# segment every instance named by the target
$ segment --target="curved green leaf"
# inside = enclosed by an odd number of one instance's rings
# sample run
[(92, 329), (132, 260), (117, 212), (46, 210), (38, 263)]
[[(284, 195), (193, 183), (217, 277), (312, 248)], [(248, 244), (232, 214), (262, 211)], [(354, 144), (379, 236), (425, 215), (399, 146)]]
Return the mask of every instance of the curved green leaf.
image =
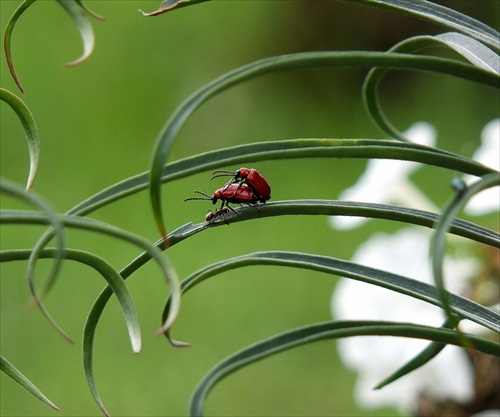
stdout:
[[(435, 342), (431, 342), (428, 346), (412, 359), (388, 377), (375, 386), (374, 389), (380, 389), (399, 379), (399, 378), (412, 372), (427, 363), (441, 352), (446, 346), (446, 344)], [(451, 329), (456, 326), (458, 319), (454, 316), (452, 320), (447, 320), (442, 326), (442, 328)]]
[[(141, 349), (141, 334), (137, 311), (132, 296), (122, 278), (116, 269), (106, 261), (94, 254), (79, 250), (71, 249), (66, 249), (64, 253), (64, 258), (85, 264), (95, 269), (106, 281), (118, 300), (123, 313), (134, 353), (139, 353)], [(0, 251), (0, 262), (19, 261), (29, 259), (32, 251), (29, 249), (12, 250)], [(39, 258), (54, 258), (59, 254), (53, 249), (44, 249), (39, 253)]]
[(0, 370), (12, 379), (37, 398), (54, 409), (59, 411), (59, 408), (42, 393), (37, 387), (16, 368), (2, 356), (0, 354)]
[(39, 133), (35, 121), (31, 112), (24, 102), (16, 96), (7, 90), (0, 88), (0, 100), (4, 101), (14, 110), (20, 121), (25, 132), (28, 146), (30, 161), (30, 167), (26, 188), (27, 192), (31, 188), (37, 172), (40, 155), (40, 144)]
[[(387, 9), (410, 15), (465, 34), (496, 49), (500, 49), (500, 35), (496, 30), (473, 18), (457, 11), (429, 1), (423, 0), (342, 0), (340, 1), (356, 3), (368, 6)], [(164, 0), (156, 12), (148, 13), (141, 12), (147, 16), (155, 16), (171, 10), (175, 8), (197, 4), (209, 0)]]
[[(418, 36), (407, 39), (399, 43), (390, 49), (389, 52), (405, 53), (414, 53), (426, 48), (438, 46), (449, 47), (476, 66), (492, 73), (498, 76), (500, 69), (500, 59), (498, 55), (475, 40), (459, 33), (446, 33), (435, 36)], [(402, 141), (409, 141), (402, 133), (391, 124), (383, 112), (379, 98), (378, 89), (381, 80), (390, 69), (386, 68), (375, 68), (370, 70), (365, 80), (363, 87), (363, 98), (365, 107), (367, 112), (375, 123), (383, 131), (387, 134)]]
[[(163, 272), (164, 276), (170, 287), (171, 296), (174, 300), (171, 312), (172, 316), (164, 324), (161, 330), (165, 331), (172, 326), (178, 314), (180, 307), (180, 289), (178, 277), (176, 272), (168, 257), (164, 256), (160, 250), (146, 239), (117, 227), (96, 220), (74, 216), (66, 215), (58, 215), (61, 222), (67, 227), (76, 228), (100, 233), (115, 237), (133, 244), (147, 252), (149, 256), (157, 262)], [(11, 210), (1, 210), (0, 223), (7, 224), (45, 224), (49, 221), (44, 213), (27, 211)]]
[[(376, 139), (296, 139), (246, 144), (208, 152), (169, 163), (162, 168), (161, 182), (169, 182), (202, 172), (226, 166), (252, 162), (285, 159), (314, 158), (370, 158), (395, 159), (420, 162), (476, 176), (482, 176), (495, 170), (474, 161), (449, 152), (412, 143), (401, 143)], [(71, 209), (67, 214), (85, 215), (120, 199), (146, 189), (148, 185), (149, 171), (141, 174), (128, 178), (105, 189), (90, 197)]]
[(430, 1), (422, 0), (341, 0), (356, 3), (358, 3), (372, 7), (376, 7), (393, 10), (414, 16), (465, 34), (477, 40), (498, 50), (500, 49), (500, 35), (497, 31), (485, 24), (469, 16), (454, 10)]
[(479, 42), (465, 35), (458, 33), (451, 32), (437, 35), (434, 38), (454, 50), (476, 66), (497, 74), (498, 76), (500, 73), (500, 59), (499, 55)]
[(150, 199), (155, 220), (161, 236), (166, 239), (166, 227), (163, 215), (161, 193), (161, 189), (163, 166), (169, 155), (175, 138), (184, 124), (189, 118), (203, 103), (227, 89), (250, 79), (273, 72), (308, 68), (329, 67), (378, 67), (430, 71), (450, 75), (496, 87), (500, 87), (500, 79), (494, 74), (471, 65), (443, 58), (392, 53), (368, 52), (309, 52), (272, 57), (251, 63), (230, 72), (207, 84), (192, 95), (179, 106), (164, 126), (158, 138), (151, 165), (150, 187)]
[(164, 0), (156, 11), (151, 12), (147, 13), (139, 9), (140, 12), (145, 16), (157, 16), (164, 13), (174, 9), (174, 8), (178, 8), (208, 1), (210, 0)]
[(94, 12), (86, 6), (83, 2), (83, 0), (75, 0), (78, 5), (87, 13), (94, 18), (102, 21), (106, 21), (106, 18)]
[[(0, 191), (20, 199), (37, 208), (43, 211), (43, 214), (47, 222), (52, 226), (51, 233), (55, 232), (57, 239), (57, 255), (49, 275), (50, 287), (54, 284), (59, 272), (64, 255), (65, 247), (65, 243), (64, 226), (57, 214), (47, 202), (35, 193), (25, 191), (16, 184), (6, 179), (0, 178)], [(32, 252), (29, 259), (27, 273), (30, 290), (37, 305), (52, 325), (68, 342), (73, 343), (72, 339), (63, 330), (50, 315), (43, 305), (34, 285), (34, 271), (37, 258), (37, 254)], [(6, 211), (2, 210), (0, 213), (0, 222), (3, 222)]]
[(95, 39), (92, 26), (87, 16), (86, 10), (79, 1), (73, 0), (58, 0), (58, 2), (72, 18), (80, 33), (83, 43), (84, 51), (80, 58), (65, 64), (66, 67), (76, 66), (85, 60), (92, 54), (95, 43)]
[(456, 191), (455, 195), (445, 207), (441, 216), (436, 223), (436, 230), (432, 237), (430, 253), (432, 262), (432, 267), (435, 284), (441, 305), (450, 321), (452, 318), (452, 310), (448, 296), (445, 290), (443, 274), (443, 263), (446, 250), (446, 235), (453, 221), (459, 213), (473, 196), (482, 190), (500, 185), (500, 173), (496, 173), (486, 175), (480, 180), (470, 186), (466, 186), (462, 180), (456, 180), (454, 184)]
[[(228, 217), (228, 222), (237, 222), (252, 218), (285, 214), (295, 215), (300, 214), (320, 214), (333, 215), (352, 214), (385, 218), (398, 221), (403, 221), (428, 227), (433, 227), (437, 216), (433, 214), (411, 209), (362, 203), (353, 203), (317, 200), (309, 201), (287, 201), (268, 203), (259, 206), (259, 213), (249, 208), (238, 209), (239, 215)], [(105, 414), (109, 415), (97, 391), (92, 369), (93, 346), (97, 324), (112, 293), (111, 288), (105, 288), (94, 303), (85, 326), (83, 352), (86, 365), (85, 372), (92, 394), (99, 406)], [(478, 239), (484, 243), (500, 247), (500, 236), (479, 226), (459, 220), (455, 220), (450, 232), (474, 239)], [(193, 235), (209, 228), (209, 224), (205, 222), (197, 225), (187, 224), (173, 231), (169, 236), (169, 241), (172, 246)], [(146, 252), (141, 254), (136, 258), (119, 273), (125, 280), (151, 259), (151, 255)], [(170, 340), (175, 346), (186, 346), (187, 344)], [(155, 244), (161, 248), (162, 239)], [(222, 225), (215, 221), (212, 226)], [(164, 333), (169, 337), (168, 332)]]
[[(236, 223), (252, 219), (286, 215), (317, 215), (340, 216), (355, 216), (381, 219), (434, 228), (439, 215), (421, 210), (404, 207), (380, 204), (357, 202), (351, 202), (331, 200), (281, 200), (257, 205), (253, 207), (243, 207), (236, 210), (238, 215), (230, 214), (226, 216), (228, 223)], [(493, 247), (500, 248), (500, 235), (494, 231), (460, 219), (455, 219), (449, 232)], [(169, 235), (169, 239), (173, 245), (206, 229), (226, 224), (221, 216), (210, 222), (203, 222), (196, 224), (189, 223), (178, 228)], [(156, 245), (161, 245), (159, 240)]]
[[(190, 405), (190, 416), (202, 416), (204, 401), (210, 390), (225, 377), (246, 365), (294, 347), (320, 340), (345, 337), (360, 336), (392, 336), (425, 339), (441, 343), (462, 346), (462, 340), (454, 330), (436, 328), (408, 323), (401, 323), (377, 321), (347, 321), (343, 322), (326, 322), (309, 325), (279, 334), (251, 345), (226, 358), (210, 370), (198, 385), (192, 397)], [(476, 350), (493, 355), (499, 356), (500, 344), (472, 335), (468, 335)]]
[[(419, 281), (385, 271), (330, 257), (302, 253), (279, 251), (270, 251), (268, 252), (256, 252), (224, 260), (205, 267), (192, 274), (181, 283), (182, 294), (184, 294), (190, 289), (209, 278), (234, 269), (252, 265), (265, 265), (282, 266), (308, 269), (357, 280), (404, 294), (437, 306), (441, 305), (434, 286)], [(495, 331), (500, 332), (500, 314), (467, 299), (450, 293), (445, 293), (450, 301), (450, 308), (453, 313), (468, 319)], [(168, 300), (163, 313), (163, 318), (167, 318), (170, 308)], [(179, 342), (172, 341), (175, 346)], [(170, 341), (170, 336), (166, 335)]]
[(12, 55), (11, 44), (11, 39), (13, 30), (17, 21), (27, 8), (33, 4), (37, 0), (24, 0), (21, 4), (16, 10), (9, 20), (5, 31), (4, 38), (4, 49), (6, 56), (8, 66), (10, 73), (19, 89), (24, 95), (24, 91), (21, 84), (14, 66)]

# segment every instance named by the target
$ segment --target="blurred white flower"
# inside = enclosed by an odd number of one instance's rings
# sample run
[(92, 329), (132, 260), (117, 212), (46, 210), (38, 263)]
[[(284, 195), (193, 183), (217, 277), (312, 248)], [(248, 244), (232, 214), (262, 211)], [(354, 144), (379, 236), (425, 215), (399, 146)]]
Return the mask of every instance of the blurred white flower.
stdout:
[[(496, 170), (500, 170), (500, 119), (495, 119), (487, 124), (484, 128), (481, 135), (481, 146), (477, 149), (472, 158), (477, 161)], [(490, 189), (483, 191), (472, 198), (465, 208), (466, 213), (474, 216), (483, 215), (499, 209), (500, 205), (500, 192), (498, 186)], [(464, 177), (467, 183), (473, 181), (475, 177), (468, 176)]]
[[(382, 203), (398, 203), (415, 208), (435, 211), (436, 209), (428, 199), (409, 180), (409, 176), (422, 165), (414, 162), (395, 160), (371, 159), (367, 164), (366, 170), (360, 177), (356, 184), (343, 191), (339, 196), (340, 200), (361, 202)], [(432, 146), (436, 143), (436, 133), (433, 126), (424, 122), (418, 122), (413, 125), (403, 134), (412, 141), (421, 145)], [(368, 220), (362, 217), (332, 216), (330, 220), (332, 227), (339, 229), (349, 229), (361, 226)]]
[(490, 409), (492, 410), (488, 410), (482, 411), (473, 415), (472, 417), (500, 417), (500, 409)]
[[(398, 204), (414, 208), (436, 212), (438, 210), (434, 205), (410, 180), (410, 175), (422, 165), (411, 162), (394, 160), (372, 159), (368, 163), (365, 171), (354, 185), (343, 191), (339, 196), (339, 200), (388, 204)], [(494, 119), (485, 126), (481, 135), (482, 143), (471, 159), (500, 171), (500, 119)], [(500, 208), (500, 192), (498, 186), (484, 191), (473, 197), (465, 209), (466, 213), (474, 216), (487, 214)], [(411, 126), (404, 134), (413, 142), (428, 146), (436, 145), (436, 132), (432, 125), (424, 122), (419, 122)], [(360, 217), (338, 216), (332, 216), (328, 219), (333, 228), (344, 230), (358, 227), (365, 223), (368, 219)], [(466, 182), (476, 181), (478, 177), (464, 176)]]
[[(355, 394), (356, 401), (361, 405), (368, 407), (395, 406), (405, 413), (416, 410), (420, 393), (436, 400), (454, 400), (465, 403), (474, 396), (473, 370), (468, 358), (460, 348), (448, 346), (435, 358), (424, 366), (378, 391), (372, 388), (420, 352), (429, 342), (410, 339), (381, 337), (357, 337), (339, 340), (339, 352), (343, 361), (358, 372)], [(444, 321), (444, 315), (440, 308), (395, 292), (349, 279), (340, 279), (332, 298), (332, 313), (336, 320), (358, 320), (362, 319), (385, 320), (440, 326)], [(412, 227), (401, 230), (393, 235), (379, 234), (373, 236), (358, 248), (352, 259), (356, 263), (381, 269), (432, 284), (433, 279), (428, 255), (431, 231)], [(409, 179), (410, 174), (420, 165), (399, 161), (372, 160), (356, 184), (342, 193), (340, 199), (381, 203), (398, 203), (416, 208), (438, 211)], [(444, 264), (444, 274), (447, 278), (446, 286), (449, 291), (463, 295), (469, 290), (469, 280), (479, 272), (481, 266), (477, 260), (463, 257), (459, 259), (447, 258)], [(482, 144), (472, 159), (500, 170), (500, 118), (486, 125), (482, 133)], [(466, 207), (467, 213), (473, 215), (485, 214), (500, 209), (500, 194), (497, 188), (483, 192), (474, 197)], [(436, 137), (434, 129), (428, 124), (420, 123), (412, 126), (405, 135), (419, 144), (433, 145)], [(331, 217), (331, 223), (334, 228), (347, 229), (359, 226), (366, 220), (352, 217)], [(464, 320), (460, 325), (467, 331), (477, 331), (478, 327)], [(464, 176), (467, 182), (478, 180), (469, 176)], [(498, 415), (498, 410), (490, 410), (494, 415)]]
[[(380, 390), (372, 390), (375, 386), (394, 371), (418, 354), (429, 342), (400, 338), (374, 337), (356, 337), (338, 340), (338, 345), (341, 358), (347, 365), (358, 372), (358, 378), (355, 389), (355, 399), (360, 405), (368, 407), (394, 406), (405, 412), (416, 409), (419, 394), (424, 393), (430, 394), (434, 398), (444, 398), (466, 401), (472, 398), (474, 390), (472, 369), (466, 355), (457, 347), (448, 346), (433, 360), (424, 366)], [(352, 320), (367, 319), (417, 323), (439, 327), (445, 320), (441, 309), (414, 298), (368, 284), (349, 279), (342, 279), (336, 287), (332, 300), (333, 317), (338, 320)], [(393, 235), (377, 234), (358, 248), (352, 260), (357, 263), (385, 270), (429, 283), (433, 280), (428, 257), (429, 249), (430, 231), (410, 227), (402, 230)], [(453, 278), (448, 284), (448, 290), (460, 294), (468, 288), (468, 279), (478, 271), (478, 264), (472, 259), (463, 259), (445, 262), (445, 274)]]

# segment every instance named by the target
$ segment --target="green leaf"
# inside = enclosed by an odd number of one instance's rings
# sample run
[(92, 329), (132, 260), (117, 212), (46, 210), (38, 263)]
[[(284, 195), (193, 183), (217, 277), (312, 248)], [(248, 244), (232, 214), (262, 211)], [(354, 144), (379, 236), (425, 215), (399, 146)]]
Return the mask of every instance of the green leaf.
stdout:
[[(211, 389), (224, 378), (244, 366), (294, 347), (320, 340), (357, 336), (392, 336), (425, 339), (436, 342), (462, 346), (462, 340), (454, 330), (436, 328), (408, 323), (401, 323), (377, 321), (348, 321), (344, 322), (326, 322), (309, 325), (279, 334), (251, 345), (226, 358), (210, 370), (199, 383), (191, 399), (190, 416), (202, 416), (205, 399)], [(500, 344), (472, 335), (468, 335), (477, 350), (486, 353), (499, 356)]]
[(372, 7), (376, 7), (393, 10), (414, 16), (465, 34), (477, 40), (498, 50), (500, 49), (500, 35), (497, 31), (485, 24), (469, 16), (430, 1), (422, 0), (342, 0), (350, 2), (358, 3)]
[[(286, 215), (317, 215), (340, 216), (354, 216), (383, 219), (421, 226), (429, 228), (434, 228), (439, 215), (421, 210), (389, 205), (358, 202), (351, 202), (331, 200), (283, 200), (281, 201), (268, 202), (251, 207), (243, 207), (236, 210), (238, 215), (230, 214), (226, 216), (228, 223), (236, 223), (253, 219)], [(496, 248), (500, 248), (500, 235), (494, 231), (460, 219), (455, 219), (448, 233), (468, 238), (477, 242), (486, 244)], [(195, 224), (189, 223), (178, 228), (168, 236), (172, 246), (204, 230), (226, 225), (221, 216), (210, 222), (203, 222)], [(157, 247), (162, 241), (157, 241)]]
[(24, 91), (21, 84), (14, 66), (12, 55), (11, 44), (11, 39), (13, 30), (17, 21), (27, 8), (33, 4), (37, 0), (24, 0), (21, 4), (16, 10), (9, 20), (5, 30), (4, 39), (4, 49), (6, 56), (8, 66), (10, 73), (19, 89), (24, 95)]
[[(482, 176), (495, 170), (471, 160), (449, 152), (412, 143), (401, 143), (376, 139), (296, 139), (246, 144), (208, 152), (183, 159), (165, 165), (162, 170), (161, 179), (163, 183), (173, 181), (203, 172), (226, 166), (252, 162), (286, 159), (317, 158), (374, 158), (403, 160), (419, 162), (476, 176)], [(146, 189), (148, 185), (149, 171), (127, 178), (103, 190), (83, 201), (71, 209), (67, 214), (80, 215), (85, 215), (121, 199)]]
[(500, 173), (487, 174), (480, 180), (470, 186), (466, 186), (462, 180), (456, 180), (454, 182), (456, 193), (449, 203), (444, 208), (441, 216), (436, 223), (436, 230), (432, 237), (430, 253), (432, 262), (432, 267), (435, 284), (441, 305), (449, 320), (452, 320), (452, 316), (453, 310), (450, 304), (449, 297), (445, 290), (443, 272), (443, 263), (446, 250), (446, 235), (453, 221), (459, 213), (473, 196), (482, 190), (500, 185)]
[[(161, 330), (165, 331), (172, 326), (178, 314), (180, 307), (180, 289), (178, 277), (175, 269), (168, 258), (162, 254), (160, 249), (151, 244), (148, 240), (137, 235), (106, 223), (91, 219), (68, 215), (62, 215), (58, 214), (59, 220), (67, 227), (82, 229), (88, 231), (96, 232), (114, 237), (133, 244), (147, 252), (149, 256), (157, 262), (161, 269), (166, 280), (170, 287), (171, 295), (174, 300), (171, 313), (172, 315), (163, 325)], [(27, 211), (13, 210), (1, 210), (0, 223), (9, 224), (47, 224), (48, 218), (44, 213)]]
[[(406, 53), (415, 53), (424, 49), (438, 46), (450, 48), (468, 60), (477, 67), (492, 73), (498, 77), (500, 69), (500, 59), (498, 55), (480, 43), (469, 37), (458, 33), (446, 33), (435, 36), (418, 36), (407, 39), (399, 43), (390, 49), (389, 52)], [(363, 86), (363, 98), (366, 110), (376, 124), (388, 135), (402, 141), (409, 141), (403, 134), (390, 123), (382, 110), (379, 98), (378, 88), (382, 79), (391, 69), (386, 68), (374, 68), (368, 73)]]
[(138, 10), (145, 16), (157, 16), (164, 13), (174, 9), (175, 8), (179, 8), (204, 2), (208, 1), (210, 0), (164, 0), (161, 4), (157, 10), (153, 12), (147, 13), (141, 10)]
[[(318, 200), (305, 200), (303, 201), (287, 201), (268, 203), (259, 206), (259, 213), (249, 208), (238, 209), (239, 215), (227, 218), (229, 222), (245, 221), (249, 219), (282, 214), (296, 215), (301, 214), (309, 214), (338, 215), (355, 213), (357, 215), (379, 217), (399, 221), (404, 221), (432, 228), (437, 216), (433, 214), (411, 209), (362, 203), (352, 203)], [(86, 377), (93, 396), (96, 401), (105, 414), (109, 415), (97, 391), (92, 368), (93, 346), (97, 324), (112, 293), (110, 289), (105, 288), (94, 303), (85, 326), (83, 347)], [(500, 247), (500, 236), (496, 233), (464, 221), (455, 220), (450, 232), (472, 238), (476, 238), (485, 243)], [(180, 227), (169, 235), (169, 241), (172, 247), (187, 238), (209, 228), (209, 224), (205, 222), (197, 225), (189, 224)], [(126, 279), (151, 259), (151, 255), (146, 252), (139, 255), (120, 272), (121, 276)], [(170, 340), (175, 346), (186, 346), (187, 344)], [(163, 240), (159, 240), (156, 245), (161, 248)], [(170, 337), (167, 331), (165, 336)], [(217, 221), (212, 225), (217, 226)], [(182, 285), (186, 286), (186, 280)]]
[[(94, 254), (79, 250), (71, 249), (66, 249), (64, 253), (64, 258), (85, 264), (95, 269), (107, 282), (109, 286), (117, 298), (123, 313), (134, 353), (139, 353), (141, 349), (141, 334), (137, 310), (132, 297), (127, 287), (122, 278), (116, 269), (106, 261)], [(32, 251), (28, 249), (17, 249), (13, 250), (0, 251), (0, 262), (19, 261), (29, 259)], [(44, 249), (39, 253), (39, 258), (54, 258), (59, 254), (53, 249)]]
[(30, 166), (26, 189), (27, 191), (31, 189), (34, 180), (37, 172), (40, 155), (40, 144), (39, 133), (35, 121), (31, 112), (24, 102), (16, 96), (7, 90), (0, 88), (0, 100), (5, 102), (14, 110), (20, 121), (25, 132), (28, 146), (30, 161)]
[(10, 363), (2, 356), (0, 354), (0, 370), (4, 373), (14, 381), (20, 385), (37, 398), (54, 409), (59, 411), (59, 408), (42, 393), (37, 387), (16, 368)]
[(251, 63), (230, 72), (207, 84), (192, 95), (181, 104), (166, 123), (159, 136), (151, 165), (150, 188), (150, 198), (154, 217), (160, 234), (165, 238), (167, 229), (163, 215), (161, 192), (163, 165), (169, 156), (174, 141), (179, 131), (192, 114), (205, 102), (229, 88), (248, 80), (273, 72), (308, 68), (329, 67), (335, 68), (342, 67), (379, 67), (430, 71), (450, 75), (496, 87), (500, 87), (500, 80), (496, 75), (471, 65), (443, 58), (392, 53), (368, 52), (309, 52), (272, 57)]
[(445, 45), (454, 50), (465, 58), (474, 65), (478, 67), (497, 74), (498, 76), (500, 73), (500, 59), (499, 55), (479, 42), (465, 35), (458, 33), (450, 32), (434, 36), (434, 39), (443, 42)]
[[(440, 300), (436, 293), (436, 289), (431, 285), (399, 275), (331, 257), (302, 253), (279, 251), (270, 251), (268, 252), (256, 252), (224, 260), (205, 267), (192, 274), (181, 283), (182, 294), (184, 294), (190, 289), (209, 278), (228, 271), (246, 266), (263, 265), (282, 266), (308, 269), (326, 273), (332, 275), (345, 277), (381, 287), (427, 302), (440, 307)], [(497, 332), (500, 332), (500, 314), (465, 298), (445, 292), (446, 297), (449, 298), (451, 311), (461, 317), (466, 318)], [(170, 307), (168, 300), (163, 313), (163, 318), (167, 318)]]
[[(95, 39), (92, 26), (87, 16), (87, 8), (84, 7), (81, 1), (73, 0), (57, 0), (59, 4), (63, 7), (73, 20), (79, 31), (83, 42), (84, 51), (80, 58), (65, 64), (66, 67), (76, 66), (88, 58), (93, 52), (95, 43)], [(97, 16), (94, 13), (93, 16)]]
[[(42, 211), (47, 223), (48, 223), (54, 228), (50, 231), (56, 234), (58, 244), (57, 247), (57, 253), (51, 270), (49, 275), (50, 287), (54, 284), (60, 270), (62, 260), (64, 256), (65, 244), (64, 226), (57, 214), (48, 203), (34, 192), (26, 192), (16, 184), (6, 179), (0, 178), (0, 191), (7, 194), (24, 201)], [(38, 253), (32, 252), (29, 259), (28, 266), (28, 281), (31, 292), (37, 305), (52, 325), (68, 342), (73, 343), (72, 339), (63, 330), (50, 315), (43, 305), (34, 285), (34, 271)], [(4, 217), (7, 211), (2, 210), (0, 213), (0, 222), (4, 222)]]
[[(375, 386), (374, 389), (380, 389), (399, 379), (399, 378), (412, 372), (427, 363), (441, 352), (446, 346), (446, 344), (437, 342), (431, 342), (428, 346), (412, 359), (388, 377)], [(442, 328), (450, 329), (454, 328), (457, 322), (457, 318), (454, 317), (452, 320), (447, 320), (442, 326)]]
[[(463, 14), (457, 11), (429, 1), (421, 0), (342, 0), (340, 1), (356, 3), (367, 6), (387, 9), (410, 15), (465, 34), (475, 39), (496, 49), (500, 49), (500, 34), (495, 30), (481, 22), (469, 16)], [(209, 0), (164, 0), (156, 12), (148, 13), (141, 12), (147, 16), (155, 16), (171, 10), (175, 8), (197, 4)]]

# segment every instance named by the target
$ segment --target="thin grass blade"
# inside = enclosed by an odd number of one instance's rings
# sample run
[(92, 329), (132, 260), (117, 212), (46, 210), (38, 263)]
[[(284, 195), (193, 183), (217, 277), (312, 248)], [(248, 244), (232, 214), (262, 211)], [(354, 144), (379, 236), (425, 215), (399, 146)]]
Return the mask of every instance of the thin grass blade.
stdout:
[(60, 409), (42, 393), (31, 381), (27, 378), (15, 367), (2, 356), (0, 354), (0, 370), (13, 380), (41, 401), (58, 411)]

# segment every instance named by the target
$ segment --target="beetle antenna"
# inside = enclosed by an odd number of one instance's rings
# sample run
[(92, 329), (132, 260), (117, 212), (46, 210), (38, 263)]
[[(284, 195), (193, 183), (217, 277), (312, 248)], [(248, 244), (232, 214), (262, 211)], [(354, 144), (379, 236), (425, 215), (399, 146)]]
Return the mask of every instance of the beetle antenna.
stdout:
[(234, 175), (235, 173), (234, 171), (224, 170), (216, 170), (211, 173), (213, 174), (220, 173), (224, 173)]
[(234, 172), (228, 171), (214, 171), (213, 174), (220, 172), (222, 172), (221, 173), (217, 175), (213, 175), (211, 178), (212, 181), (214, 178), (226, 176), (234, 176)]
[(189, 198), (188, 198), (183, 201), (196, 200), (212, 200), (213, 198), (214, 197), (210, 196), (207, 194), (197, 190), (194, 191), (194, 192), (205, 196), (206, 198), (197, 197)]
[(190, 198), (184, 199), (184, 202), (192, 200), (210, 200), (210, 198), (205, 198), (197, 197), (193, 197), (195, 198)]

